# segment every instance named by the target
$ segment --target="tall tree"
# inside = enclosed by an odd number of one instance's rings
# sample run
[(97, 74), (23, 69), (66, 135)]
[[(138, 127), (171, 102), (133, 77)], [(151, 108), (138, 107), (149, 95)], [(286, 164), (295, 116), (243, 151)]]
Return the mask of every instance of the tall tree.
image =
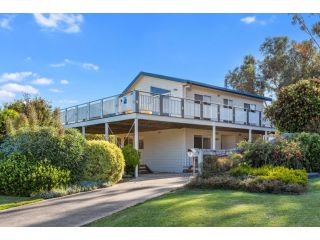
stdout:
[(265, 83), (264, 82), (261, 78), (258, 73), (258, 63), (256, 59), (251, 55), (246, 55), (243, 60), (243, 64), (241, 66), (237, 67), (233, 70), (228, 72), (228, 73), (225, 77), (225, 83), (226, 87), (231, 87), (231, 88), (255, 94), (263, 95), (265, 91), (266, 87)]
[(320, 55), (312, 41), (303, 41), (299, 43), (293, 41), (289, 41), (288, 37), (275, 37), (273, 38), (267, 38), (262, 44), (260, 48), (263, 58), (259, 65), (262, 77), (268, 84), (270, 90), (277, 91), (282, 87), (295, 83), (299, 80), (304, 79), (318, 78), (320, 75)]

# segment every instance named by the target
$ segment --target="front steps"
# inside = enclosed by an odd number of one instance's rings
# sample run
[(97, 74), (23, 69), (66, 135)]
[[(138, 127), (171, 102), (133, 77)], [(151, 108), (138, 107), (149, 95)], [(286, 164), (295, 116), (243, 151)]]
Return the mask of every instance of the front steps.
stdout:
[(152, 173), (152, 172), (149, 167), (145, 164), (140, 164), (139, 167), (138, 172), (139, 170), (139, 174), (147, 174)]

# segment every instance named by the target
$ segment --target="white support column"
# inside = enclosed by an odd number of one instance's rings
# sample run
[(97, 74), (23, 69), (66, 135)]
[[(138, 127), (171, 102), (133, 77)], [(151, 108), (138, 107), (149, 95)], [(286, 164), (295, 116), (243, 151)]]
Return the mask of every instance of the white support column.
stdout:
[(215, 122), (212, 127), (212, 149), (215, 150), (216, 150), (216, 129)]
[(107, 123), (105, 123), (105, 140), (108, 141), (109, 141), (109, 124)]
[(252, 142), (252, 129), (249, 129), (249, 137), (248, 141), (251, 142)]
[(82, 135), (85, 139), (85, 126), (82, 126)]
[[(139, 143), (138, 128), (138, 120), (139, 119), (135, 118), (134, 123), (134, 146), (136, 150), (139, 150)], [(138, 166), (139, 168), (138, 164), (135, 168), (135, 176), (137, 179), (138, 175)]]
[(264, 140), (267, 141), (268, 132), (266, 131), (265, 130)]

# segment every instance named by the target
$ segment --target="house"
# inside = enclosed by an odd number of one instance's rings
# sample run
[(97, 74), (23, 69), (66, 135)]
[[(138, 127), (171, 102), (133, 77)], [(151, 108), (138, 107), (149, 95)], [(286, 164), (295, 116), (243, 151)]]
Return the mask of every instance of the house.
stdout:
[(215, 149), (230, 149), (235, 148), (237, 143), (243, 140), (253, 141), (275, 131), (264, 118), (263, 109), (266, 102), (273, 99), (257, 95), (189, 80), (144, 72), (140, 72), (121, 94), (66, 108), (61, 111), (61, 117), (65, 128), (79, 128), (84, 133), (103, 133), (109, 140), (109, 134), (115, 135), (117, 144), (122, 146), (129, 143), (134, 145), (141, 152), (141, 163), (147, 165), (152, 171), (167, 172), (180, 172), (189, 167), (191, 163), (186, 151), (190, 148)]

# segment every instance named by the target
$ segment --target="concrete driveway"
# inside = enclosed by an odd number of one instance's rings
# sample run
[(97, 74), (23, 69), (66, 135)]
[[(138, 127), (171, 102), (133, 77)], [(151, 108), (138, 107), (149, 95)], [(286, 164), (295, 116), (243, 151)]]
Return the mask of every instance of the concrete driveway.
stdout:
[(47, 227), (52, 226), (56, 227), (65, 226), (80, 226), (109, 215), (152, 198), (159, 196), (165, 193), (185, 185), (189, 179), (189, 175), (175, 174), (147, 174), (135, 180), (123, 183), (120, 183), (108, 188), (96, 190), (92, 192), (81, 193), (64, 197), (46, 200), (41, 202), (22, 206), (2, 211), (0, 211), (0, 226), (31, 226), (35, 227), (40, 226)]

